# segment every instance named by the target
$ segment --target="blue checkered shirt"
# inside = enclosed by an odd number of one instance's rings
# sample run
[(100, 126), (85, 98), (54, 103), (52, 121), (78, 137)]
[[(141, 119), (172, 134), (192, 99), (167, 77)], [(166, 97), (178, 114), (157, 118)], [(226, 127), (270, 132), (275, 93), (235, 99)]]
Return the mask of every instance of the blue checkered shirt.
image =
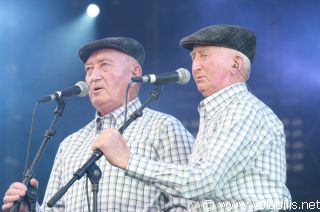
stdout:
[[(124, 107), (122, 107), (103, 117), (96, 115), (95, 119), (77, 132), (67, 137), (60, 145), (54, 163), (46, 191), (43, 204), (41, 209), (44, 211), (66, 211), (75, 212), (88, 211), (88, 206), (86, 198), (86, 177), (84, 176), (73, 184), (67, 192), (57, 203), (52, 209), (48, 208), (46, 204), (49, 199), (63, 186), (72, 178), (74, 173), (85, 163), (92, 154), (91, 145), (92, 142), (102, 129), (111, 128), (115, 128), (119, 129), (122, 125), (124, 120)], [(178, 120), (171, 116), (145, 108), (143, 111), (143, 116), (134, 121), (124, 132), (123, 135), (133, 153), (138, 154), (150, 160), (159, 161), (170, 163), (187, 164), (187, 159), (190, 154), (194, 139), (190, 133), (186, 130)], [(187, 206), (187, 200), (178, 198), (174, 198), (166, 193), (162, 192), (156, 187), (125, 175), (123, 170), (113, 167), (103, 157), (96, 163), (102, 171), (102, 177), (99, 184), (98, 201), (98, 211), (111, 211), (118, 212), (122, 211), (131, 212), (135, 211), (139, 212), (146, 211), (184, 211)], [(136, 99), (128, 104), (128, 114), (132, 113), (141, 106), (140, 100)], [(88, 189), (92, 208), (92, 196), (90, 180)]]
[[(126, 171), (127, 175), (155, 185), (161, 189), (173, 195), (201, 201), (201, 204), (190, 204), (190, 211), (199, 211), (208, 209), (208, 211), (248, 211), (273, 209), (272, 203), (278, 204), (290, 202), (291, 196), (285, 184), (286, 179), (285, 137), (282, 123), (273, 112), (273, 111), (249, 92), (245, 83), (238, 83), (222, 90), (204, 99), (199, 106), (200, 122), (199, 131), (190, 158), (189, 165), (183, 165), (154, 161), (137, 154), (132, 154)], [(244, 207), (225, 208), (222, 203), (245, 203)], [(210, 209), (202, 206), (209, 200), (214, 207)]]

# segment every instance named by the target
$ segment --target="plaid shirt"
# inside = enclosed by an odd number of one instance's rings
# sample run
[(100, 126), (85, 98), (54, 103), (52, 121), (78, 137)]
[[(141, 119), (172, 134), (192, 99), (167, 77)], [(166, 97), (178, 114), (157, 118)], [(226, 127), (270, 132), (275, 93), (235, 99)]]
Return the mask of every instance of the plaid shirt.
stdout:
[[(222, 90), (204, 99), (199, 105), (200, 121), (199, 131), (190, 158), (189, 165), (184, 165), (165, 163), (154, 161), (136, 154), (132, 154), (126, 171), (127, 175), (153, 184), (170, 194), (204, 202), (208, 202), (215, 208), (207, 211), (250, 211), (260, 209), (275, 208), (274, 204), (285, 204), (291, 201), (291, 196), (285, 184), (286, 177), (285, 137), (282, 123), (270, 109), (247, 90), (246, 84), (238, 83)], [(200, 211), (199, 205), (195, 205), (195, 209), (191, 206), (190, 211)], [(235, 203), (234, 208), (226, 208), (227, 203)], [(245, 207), (240, 206), (236, 203), (245, 203)]]
[[(91, 144), (95, 137), (102, 129), (111, 128), (115, 128), (119, 129), (122, 125), (124, 120), (124, 107), (122, 107), (103, 117), (96, 115), (96, 118), (83, 128), (67, 137), (60, 145), (54, 163), (46, 191), (43, 204), (41, 209), (45, 211), (66, 211), (75, 212), (88, 211), (88, 207), (86, 195), (86, 177), (83, 177), (72, 185), (67, 192), (56, 204), (52, 209), (48, 208), (46, 204), (49, 199), (63, 186), (72, 178), (74, 173), (88, 160), (92, 153)], [(143, 111), (143, 116), (132, 122), (125, 131), (123, 135), (129, 146), (132, 153), (141, 155), (148, 159), (170, 163), (174, 163), (187, 164), (187, 159), (191, 149), (194, 139), (190, 133), (186, 130), (178, 120), (171, 116), (145, 108)], [(98, 202), (98, 211), (169, 211), (184, 211), (187, 206), (187, 200), (173, 197), (167, 194), (162, 192), (156, 187), (125, 175), (123, 170), (113, 167), (103, 157), (96, 162), (102, 172), (102, 177), (99, 183)], [(129, 103), (128, 108), (128, 114), (132, 113), (141, 106), (140, 100), (136, 99)], [(89, 192), (92, 211), (92, 195), (90, 181), (89, 182)]]

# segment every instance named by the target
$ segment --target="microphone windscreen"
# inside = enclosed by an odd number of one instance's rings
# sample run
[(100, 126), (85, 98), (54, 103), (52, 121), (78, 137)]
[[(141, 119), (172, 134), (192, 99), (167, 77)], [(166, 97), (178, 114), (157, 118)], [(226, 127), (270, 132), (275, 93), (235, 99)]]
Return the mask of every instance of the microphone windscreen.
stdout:
[(89, 86), (86, 82), (82, 81), (80, 81), (75, 84), (75, 85), (79, 87), (81, 90), (80, 94), (78, 95), (81, 97), (87, 96), (89, 92)]
[(180, 79), (176, 82), (179, 84), (185, 84), (189, 82), (191, 77), (190, 73), (187, 69), (183, 68), (180, 68), (175, 71), (179, 73)]

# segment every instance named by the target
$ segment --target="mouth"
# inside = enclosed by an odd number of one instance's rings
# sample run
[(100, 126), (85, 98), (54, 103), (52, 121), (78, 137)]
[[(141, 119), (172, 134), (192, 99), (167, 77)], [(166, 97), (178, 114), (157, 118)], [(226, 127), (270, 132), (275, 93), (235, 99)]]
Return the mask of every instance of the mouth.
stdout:
[(202, 76), (198, 76), (194, 79), (196, 79), (196, 81), (204, 79), (204, 77)]
[(96, 86), (92, 88), (91, 92), (94, 94), (99, 92), (103, 90), (103, 87)]

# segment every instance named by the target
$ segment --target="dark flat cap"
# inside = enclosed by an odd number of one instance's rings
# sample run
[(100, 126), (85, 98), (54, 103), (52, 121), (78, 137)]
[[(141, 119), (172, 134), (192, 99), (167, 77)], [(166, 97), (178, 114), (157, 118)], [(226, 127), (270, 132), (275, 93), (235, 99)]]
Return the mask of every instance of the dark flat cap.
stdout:
[(190, 35), (185, 37), (180, 40), (180, 46), (191, 51), (193, 49), (193, 45), (199, 44), (204, 45), (209, 45), (225, 47), (229, 48), (234, 49), (241, 52), (249, 58), (252, 64), (255, 55), (256, 37), (253, 31), (249, 29), (238, 26), (232, 25), (225, 25), (219, 24), (221, 25), (213, 25), (202, 29)]
[(84, 64), (93, 52), (98, 50), (100, 49), (109, 48), (118, 50), (127, 54), (131, 56), (137, 60), (141, 66), (143, 66), (145, 58), (145, 51), (143, 46), (137, 41), (133, 39), (125, 37), (109, 37), (102, 39), (93, 41), (85, 45), (79, 49), (78, 54), (79, 58), (81, 59)]

